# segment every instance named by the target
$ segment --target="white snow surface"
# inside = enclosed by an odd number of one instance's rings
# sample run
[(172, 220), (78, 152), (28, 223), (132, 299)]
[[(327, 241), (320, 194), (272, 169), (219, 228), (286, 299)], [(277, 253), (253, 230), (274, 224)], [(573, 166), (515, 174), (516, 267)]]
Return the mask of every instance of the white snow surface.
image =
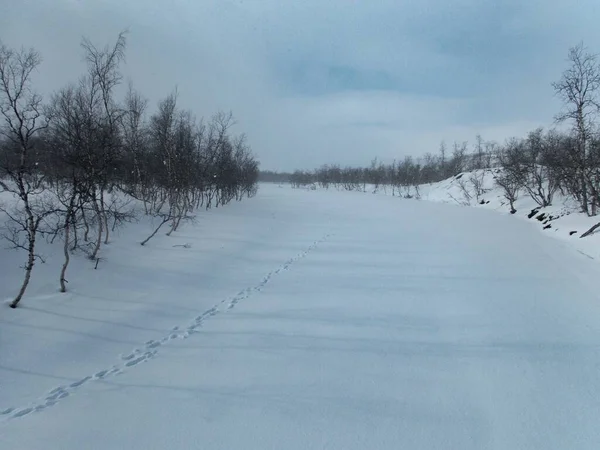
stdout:
[[(41, 246), (48, 262), (36, 266), (32, 285), (18, 310), (0, 307), (0, 449), (508, 449), (599, 449), (600, 443), (600, 300), (597, 287), (600, 266), (565, 240), (549, 239), (528, 221), (492, 211), (352, 192), (298, 190), (264, 184), (255, 198), (200, 214), (196, 225), (188, 224), (170, 238), (161, 233), (144, 248), (138, 243), (151, 228), (146, 222), (125, 227), (105, 249), (97, 271), (91, 262), (77, 256), (70, 271), (69, 294), (57, 293), (60, 244)], [(1, 249), (0, 299), (9, 299), (19, 286), (23, 254)], [(443, 194), (430, 187), (424, 198)]]
[[(552, 205), (547, 207), (541, 207), (522, 189), (515, 204), (515, 217), (527, 220), (546, 235), (566, 241), (578, 251), (592, 259), (600, 260), (600, 230), (584, 238), (579, 237), (600, 221), (600, 216), (589, 217), (581, 212), (580, 208), (572, 198), (561, 195), (560, 191), (556, 191), (553, 197)], [(466, 172), (455, 177), (433, 184), (419, 186), (420, 200), (425, 200), (494, 210), (504, 214), (509, 214), (510, 208), (501, 188), (495, 184), (494, 179), (501, 172), (502, 168), (491, 169)], [(482, 180), (483, 192), (478, 198), (471, 180), (475, 177)], [(532, 218), (528, 217), (535, 208), (539, 211)], [(380, 193), (391, 193), (389, 189), (379, 190)], [(462, 186), (466, 187), (467, 197), (465, 191)]]

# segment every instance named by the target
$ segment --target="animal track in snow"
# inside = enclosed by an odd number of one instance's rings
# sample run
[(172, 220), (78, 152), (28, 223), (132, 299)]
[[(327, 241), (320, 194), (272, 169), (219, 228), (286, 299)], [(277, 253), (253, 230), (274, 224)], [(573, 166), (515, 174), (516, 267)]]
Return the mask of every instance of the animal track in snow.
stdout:
[(10, 417), (15, 418), (17, 418), (25, 416), (29, 414), (34, 411), (34, 408), (33, 407), (29, 407), (24, 409), (23, 409), (16, 412)]
[(288, 270), (295, 263), (304, 258), (320, 244), (328, 239), (331, 235), (327, 234), (321, 240), (316, 241), (302, 252), (286, 261), (279, 267), (265, 275), (257, 285), (242, 290), (232, 298), (227, 298), (195, 317), (191, 324), (185, 327), (176, 326), (170, 329), (169, 334), (158, 340), (152, 340), (146, 341), (142, 348), (136, 348), (132, 352), (119, 356), (122, 361), (121, 365), (101, 370), (92, 375), (86, 376), (65, 386), (59, 386), (51, 390), (43, 397), (29, 406), (20, 408), (12, 407), (0, 410), (0, 423), (24, 417), (36, 412), (41, 412), (57, 404), (61, 400), (69, 396), (82, 387), (93, 381), (100, 381), (113, 376), (119, 375), (132, 368), (155, 357), (160, 347), (171, 340), (178, 339), (186, 339), (194, 333), (198, 333), (205, 320), (223, 312), (218, 306), (229, 303), (225, 311), (233, 309), (238, 303), (261, 291), (272, 279), (276, 275)]
[(107, 369), (100, 371), (95, 374), (94, 373), (94, 378), (97, 379), (104, 379), (108, 373), (110, 371)]
[(136, 358), (131, 360), (126, 363), (125, 364), (126, 367), (129, 367), (137, 365), (141, 363), (142, 362), (146, 361), (156, 355), (157, 351), (155, 350), (153, 351), (149, 351), (144, 353)]
[(78, 387), (90, 380), (93, 378), (91, 376), (87, 376), (83, 378), (82, 379), (70, 384), (69, 387), (74, 388)]

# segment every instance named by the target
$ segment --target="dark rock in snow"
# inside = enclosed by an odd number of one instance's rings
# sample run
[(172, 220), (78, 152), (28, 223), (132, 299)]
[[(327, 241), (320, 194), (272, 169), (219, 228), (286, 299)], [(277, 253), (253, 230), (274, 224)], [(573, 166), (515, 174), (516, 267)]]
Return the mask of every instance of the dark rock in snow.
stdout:
[(532, 210), (531, 211), (528, 215), (529, 220), (530, 219), (534, 217), (539, 211), (539, 207)]
[(551, 225), (549, 224), (545, 226), (544, 225), (543, 229), (550, 229), (551, 227)]
[(568, 234), (571, 236), (577, 233), (577, 231), (572, 231)]

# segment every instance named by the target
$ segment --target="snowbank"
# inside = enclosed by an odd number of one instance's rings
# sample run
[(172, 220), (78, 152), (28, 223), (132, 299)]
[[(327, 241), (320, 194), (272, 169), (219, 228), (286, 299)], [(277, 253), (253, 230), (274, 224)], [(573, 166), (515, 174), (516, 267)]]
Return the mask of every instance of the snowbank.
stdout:
[[(554, 196), (552, 205), (547, 207), (540, 207), (526, 192), (521, 192), (515, 204), (516, 212), (514, 216), (527, 221), (547, 235), (563, 240), (573, 246), (580, 252), (593, 259), (600, 259), (600, 233), (592, 234), (583, 238), (580, 237), (600, 221), (599, 217), (589, 217), (583, 213), (573, 200), (563, 196), (558, 191)], [(449, 179), (433, 184), (420, 186), (419, 190), (421, 199), (430, 201), (447, 203), (495, 210), (503, 214), (510, 214), (509, 203), (504, 196), (502, 189), (495, 184), (494, 179), (499, 174), (501, 169), (493, 169), (462, 173)], [(475, 187), (474, 179), (482, 180), (481, 189), (478, 196)]]
[[(463, 207), (475, 207), (493, 210), (503, 214), (511, 215), (511, 209), (502, 189), (495, 183), (495, 179), (501, 172), (500, 168), (465, 172), (436, 183), (420, 185), (416, 189), (412, 185), (398, 189), (389, 186), (361, 185), (363, 193), (393, 196), (451, 204)], [(600, 217), (589, 217), (581, 212), (575, 200), (564, 196), (558, 191), (554, 194), (551, 206), (543, 207), (522, 190), (514, 204), (516, 210), (514, 217), (525, 220), (545, 234), (566, 242), (587, 257), (600, 260), (600, 228), (584, 237), (581, 237), (600, 221)], [(315, 184), (304, 187), (308, 190), (316, 190), (320, 188)]]

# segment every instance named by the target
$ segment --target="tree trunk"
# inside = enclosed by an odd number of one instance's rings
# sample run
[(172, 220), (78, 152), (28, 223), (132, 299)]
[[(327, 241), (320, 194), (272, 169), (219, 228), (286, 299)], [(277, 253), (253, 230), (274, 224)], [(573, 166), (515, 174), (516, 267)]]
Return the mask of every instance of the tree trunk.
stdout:
[(71, 223), (72, 227), (73, 225), (73, 245), (71, 248), (72, 252), (73, 251), (78, 248), (78, 240), (77, 225), (75, 219), (75, 214), (73, 214), (72, 216)]
[(65, 279), (66, 271), (70, 261), (70, 257), (68, 245), (69, 241), (70, 233), (70, 223), (68, 219), (65, 224), (65, 233), (63, 250), (64, 256), (64, 263), (63, 263), (60, 275), (60, 292), (66, 292), (66, 284), (67, 280)]
[(598, 223), (593, 226), (587, 231), (580, 236), (580, 238), (584, 238), (592, 234), (600, 227), (600, 223)]
[(141, 245), (142, 246), (143, 246), (151, 239), (156, 235), (162, 226), (170, 220), (172, 219), (169, 217), (171, 216), (163, 218), (163, 219), (159, 225), (153, 232), (150, 236), (140, 243)]
[(82, 201), (81, 208), (82, 220), (84, 224), (85, 231), (84, 232), (84, 240), (85, 242), (89, 242), (89, 235), (90, 229), (86, 216), (85, 211), (85, 207)]
[(103, 231), (103, 227), (104, 221), (96, 198), (95, 197), (93, 201), (98, 223), (98, 232), (94, 249), (89, 259), (95, 260), (97, 257), (102, 241)]
[(25, 277), (22, 285), (16, 298), (11, 302), (10, 307), (14, 309), (18, 306), (26, 290), (30, 280), (32, 271), (35, 263), (35, 243), (37, 231), (33, 217), (28, 218), (29, 225), (28, 238), (29, 242), (28, 249), (28, 258), (27, 263), (25, 269)]
[(109, 242), (109, 232), (108, 219), (105, 206), (104, 197), (104, 191), (103, 187), (100, 191), (100, 203), (101, 219), (104, 221), (103, 226), (105, 234), (105, 237), (104, 244), (108, 244)]
[(171, 236), (172, 232), (176, 230), (177, 227), (182, 214), (182, 211), (179, 209), (178, 208), (177, 215), (172, 218), (172, 222), (170, 230), (166, 233), (167, 236)]
[(582, 170), (580, 177), (580, 182), (581, 194), (583, 210), (587, 215), (590, 215), (588, 199), (587, 190), (587, 184), (585, 179), (585, 175)]
[[(70, 260), (69, 246), (70, 234), (70, 228), (73, 220), (73, 211), (75, 203), (76, 195), (73, 191), (66, 214), (65, 225), (65, 231), (63, 251), (64, 255), (64, 262), (61, 269), (60, 276), (60, 292), (66, 292), (66, 285), (67, 281), (65, 278), (66, 273)], [(76, 228), (75, 231), (75, 236), (76, 234)]]
[(174, 223), (174, 227), (172, 231), (177, 231), (179, 227), (181, 220), (183, 216), (182, 214), (179, 214), (177, 218), (176, 217), (176, 222)]

